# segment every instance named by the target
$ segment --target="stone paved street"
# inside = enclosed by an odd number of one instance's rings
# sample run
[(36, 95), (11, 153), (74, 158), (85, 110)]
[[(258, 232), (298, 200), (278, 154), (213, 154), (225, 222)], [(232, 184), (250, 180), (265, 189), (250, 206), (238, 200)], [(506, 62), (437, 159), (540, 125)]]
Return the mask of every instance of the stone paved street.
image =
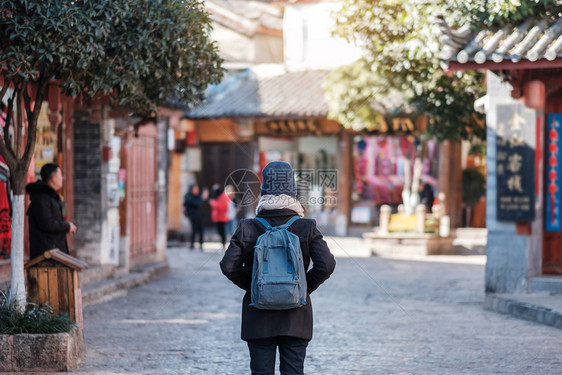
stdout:
[[(315, 313), (315, 336), (309, 347), (305, 372), (310, 375), (384, 374), (562, 374), (562, 330), (536, 324), (483, 310), (484, 266), (477, 265), (368, 258), (340, 258), (334, 275), (312, 296)], [(218, 265), (222, 252), (214, 252), (210, 247), (205, 253), (176, 248), (169, 250), (170, 274), (144, 286), (131, 290), (126, 297), (86, 308), (84, 317), (87, 352), (87, 359), (76, 373), (105, 374), (249, 374), (247, 347), (239, 338), (241, 292), (220, 274)], [(344, 240), (336, 241), (343, 248), (349, 247)]]

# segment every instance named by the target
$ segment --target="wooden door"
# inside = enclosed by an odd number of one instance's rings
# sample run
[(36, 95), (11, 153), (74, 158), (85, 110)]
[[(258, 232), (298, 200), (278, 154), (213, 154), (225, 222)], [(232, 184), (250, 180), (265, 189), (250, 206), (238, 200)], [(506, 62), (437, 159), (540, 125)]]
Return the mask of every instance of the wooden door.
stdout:
[(130, 259), (136, 258), (156, 252), (156, 228), (157, 208), (156, 204), (157, 192), (157, 129), (154, 124), (140, 126), (137, 137), (132, 135), (127, 157), (127, 205), (130, 242)]
[[(208, 188), (212, 195), (211, 188), (215, 183), (223, 187), (229, 175), (236, 170), (241, 169), (252, 169), (253, 163), (254, 144), (250, 142), (239, 143), (237, 142), (218, 142), (216, 143), (206, 143), (202, 145), (202, 170), (197, 175), (197, 179), (200, 186), (204, 188)], [(206, 215), (206, 225), (211, 225), (209, 205), (205, 205)]]
[(199, 185), (209, 188), (214, 184), (219, 184), (224, 187), (224, 184), (228, 176), (234, 171), (238, 169), (251, 169), (253, 161), (253, 144), (248, 142), (242, 143), (228, 143), (207, 143), (202, 146), (202, 169), (198, 176)]

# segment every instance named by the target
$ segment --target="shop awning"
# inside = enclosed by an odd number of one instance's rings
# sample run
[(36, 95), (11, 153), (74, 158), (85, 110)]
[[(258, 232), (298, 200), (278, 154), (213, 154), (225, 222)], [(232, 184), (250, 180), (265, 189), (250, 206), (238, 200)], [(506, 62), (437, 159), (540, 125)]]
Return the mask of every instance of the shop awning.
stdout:
[(439, 26), (441, 30), (441, 50), (442, 66), (451, 70), (461, 70), (484, 69), (494, 70), (505, 69), (554, 68), (562, 67), (562, 18), (552, 17), (537, 19), (530, 18), (519, 24), (506, 26), (496, 29), (484, 29), (473, 31), (468, 24), (456, 30), (451, 29), (442, 16), (439, 21)]

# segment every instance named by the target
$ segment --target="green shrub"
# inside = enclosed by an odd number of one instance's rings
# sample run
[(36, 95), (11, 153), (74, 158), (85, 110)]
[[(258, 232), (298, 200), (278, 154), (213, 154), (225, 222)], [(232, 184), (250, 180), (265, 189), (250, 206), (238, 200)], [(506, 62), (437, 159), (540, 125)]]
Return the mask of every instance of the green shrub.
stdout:
[(28, 302), (24, 313), (22, 314), (17, 312), (9, 301), (8, 294), (0, 290), (0, 334), (42, 333), (60, 333), (69, 332), (75, 324), (68, 314), (55, 314), (53, 310), (47, 305), (39, 305), (35, 303)]

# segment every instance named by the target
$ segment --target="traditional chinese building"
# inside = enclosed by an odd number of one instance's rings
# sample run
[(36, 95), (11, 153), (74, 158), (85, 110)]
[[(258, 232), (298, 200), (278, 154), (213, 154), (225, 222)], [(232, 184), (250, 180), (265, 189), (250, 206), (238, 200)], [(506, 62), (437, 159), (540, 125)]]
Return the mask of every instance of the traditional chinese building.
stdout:
[(279, 2), (274, 2), (266, 0), (209, 0), (204, 3), (205, 9), (209, 12), (212, 23), (211, 38), (217, 42), (219, 54), (224, 60), (223, 66), (230, 71), (239, 71), (250, 67), (256, 64), (278, 63), (283, 61), (283, 5)]
[[(262, 168), (269, 162), (275, 160), (284, 160), (291, 163), (298, 172), (299, 192), (310, 216), (320, 218), (321, 225), (334, 227), (335, 216), (339, 214), (346, 220), (351, 210), (352, 136), (339, 123), (327, 119), (328, 106), (324, 99), (322, 84), (329, 71), (323, 70), (314, 70), (286, 72), (282, 66), (265, 65), (246, 70), (228, 78), (211, 92), (205, 105), (187, 113), (183, 123), (188, 138), (179, 139), (179, 143), (187, 144), (185, 158), (192, 159), (182, 164), (191, 168), (198, 164), (199, 168), (186, 175), (180, 189), (174, 189), (174, 197), (170, 196), (170, 223), (180, 223), (175, 229), (181, 230), (181, 211), (172, 209), (173, 202), (179, 202), (190, 183), (197, 182), (200, 186), (208, 188), (215, 184), (225, 185), (230, 175), (236, 170), (249, 170), (259, 177)], [(242, 216), (252, 215), (257, 200), (246, 206)], [(260, 193), (256, 189), (255, 198)]]
[(488, 94), (478, 102), (486, 108), (488, 173), (487, 186), (487, 217), (488, 235), (486, 277), (486, 292), (511, 292), (562, 291), (562, 283), (559, 277), (562, 273), (561, 187), (562, 176), (560, 168), (562, 93), (562, 19), (550, 18), (530, 19), (518, 25), (512, 25), (496, 30), (479, 30), (472, 33), (468, 27), (453, 31), (443, 22), (443, 59), (447, 69), (452, 71), (473, 69), (486, 70)]
[[(326, 192), (317, 174), (311, 184), (311, 189), (306, 194), (310, 213), (323, 212), (319, 220), (320, 224), (334, 223), (335, 215), (349, 216), (350, 204), (352, 163), (351, 159), (352, 139), (338, 123), (327, 119), (328, 107), (324, 99), (322, 84), (329, 71), (340, 65), (351, 62), (360, 57), (360, 50), (341, 39), (334, 38), (331, 31), (334, 20), (330, 14), (342, 4), (335, 1), (316, 1), (272, 2), (263, 1), (241, 2), (245, 8), (234, 9), (223, 1), (211, 2), (209, 8), (214, 22), (222, 32), (214, 34), (228, 61), (231, 75), (225, 78), (220, 85), (210, 88), (207, 102), (201, 107), (187, 113), (181, 128), (176, 134), (178, 147), (172, 157), (170, 179), (169, 222), (171, 230), (180, 230), (188, 225), (178, 204), (190, 183), (196, 182), (205, 187), (224, 183), (230, 173), (238, 169), (248, 169), (257, 174), (268, 161), (280, 159), (288, 161), (303, 172), (303, 177), (309, 177), (304, 170), (338, 170), (338, 191)], [(259, 57), (251, 52), (242, 57), (241, 53), (251, 51), (259, 42), (263, 46), (264, 41), (268, 44), (269, 55)], [(237, 70), (243, 60), (248, 62), (245, 70)], [(337, 210), (333, 201), (327, 196), (337, 198)], [(237, 37), (240, 43), (231, 43), (233, 37)], [(252, 214), (249, 207), (246, 214)]]

